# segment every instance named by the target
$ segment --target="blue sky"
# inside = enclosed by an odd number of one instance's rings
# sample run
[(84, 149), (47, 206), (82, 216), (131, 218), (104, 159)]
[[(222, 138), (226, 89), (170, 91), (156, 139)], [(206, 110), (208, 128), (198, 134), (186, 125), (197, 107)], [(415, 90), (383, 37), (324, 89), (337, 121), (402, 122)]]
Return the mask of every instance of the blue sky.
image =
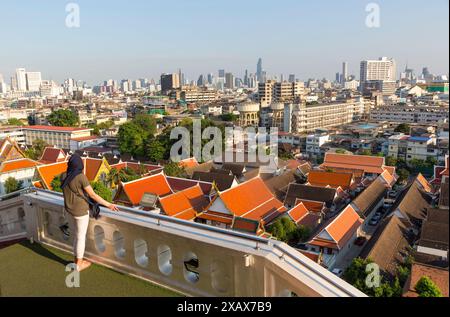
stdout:
[[(307, 0), (128, 0), (76, 0), (72, 1), (50, 0), (0, 0), (0, 72), (8, 79), (16, 67), (25, 67), (31, 71), (41, 71), (44, 78), (60, 81), (67, 77), (86, 80), (93, 85), (107, 78), (157, 78), (161, 72), (172, 72), (181, 67), (190, 79), (197, 79), (199, 74), (214, 73), (221, 67), (240, 77), (246, 68), (255, 73), (257, 59), (262, 56), (265, 70), (271, 74), (294, 73), (300, 78), (334, 78), (334, 74), (341, 69), (341, 61), (348, 61), (350, 73), (358, 75), (359, 61), (384, 56), (394, 57), (402, 70), (407, 61), (417, 71), (427, 65), (433, 73), (449, 73), (449, 0), (443, 0)], [(77, 29), (65, 27), (65, 5), (70, 2), (79, 3), (80, 9), (81, 27)], [(381, 28), (367, 28), (365, 6), (371, 2), (379, 3), (381, 10)]]

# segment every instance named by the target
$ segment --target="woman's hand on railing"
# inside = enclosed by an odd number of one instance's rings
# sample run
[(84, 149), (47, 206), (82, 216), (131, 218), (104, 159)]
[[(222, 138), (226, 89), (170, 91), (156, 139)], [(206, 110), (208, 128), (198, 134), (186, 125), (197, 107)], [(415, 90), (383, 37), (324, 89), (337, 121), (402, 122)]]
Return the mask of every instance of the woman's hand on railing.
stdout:
[(119, 211), (118, 207), (117, 206), (113, 204), (109, 204), (109, 206), (107, 206), (109, 210), (110, 209), (112, 211)]

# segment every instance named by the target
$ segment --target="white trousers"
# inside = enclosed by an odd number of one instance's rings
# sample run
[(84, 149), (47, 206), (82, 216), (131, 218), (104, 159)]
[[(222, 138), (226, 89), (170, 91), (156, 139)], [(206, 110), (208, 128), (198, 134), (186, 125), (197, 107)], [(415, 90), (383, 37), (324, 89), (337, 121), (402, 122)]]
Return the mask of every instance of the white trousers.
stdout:
[(80, 260), (84, 258), (85, 247), (86, 243), (86, 239), (87, 231), (89, 223), (89, 214), (85, 215), (87, 216), (77, 217), (70, 217), (73, 219), (74, 229), (74, 239), (73, 244), (74, 256), (78, 259)]

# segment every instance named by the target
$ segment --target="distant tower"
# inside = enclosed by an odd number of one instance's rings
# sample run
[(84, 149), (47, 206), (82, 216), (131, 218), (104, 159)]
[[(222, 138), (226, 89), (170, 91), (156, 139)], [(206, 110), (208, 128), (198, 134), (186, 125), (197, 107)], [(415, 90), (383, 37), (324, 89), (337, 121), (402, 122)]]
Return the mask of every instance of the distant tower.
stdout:
[(348, 64), (349, 63), (345, 62), (343, 64), (342, 80), (342, 84), (343, 84), (347, 81), (348, 77)]
[(259, 82), (262, 82), (263, 77), (263, 73), (262, 58), (259, 58), (257, 65), (257, 69), (256, 73), (257, 79)]

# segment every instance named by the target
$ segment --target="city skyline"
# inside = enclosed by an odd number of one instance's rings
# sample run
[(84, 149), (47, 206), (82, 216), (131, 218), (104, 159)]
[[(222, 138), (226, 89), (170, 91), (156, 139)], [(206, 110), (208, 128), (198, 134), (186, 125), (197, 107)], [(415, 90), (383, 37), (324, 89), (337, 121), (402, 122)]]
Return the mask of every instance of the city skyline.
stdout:
[[(224, 69), (238, 77), (243, 77), (246, 69), (251, 73), (256, 73), (256, 61), (261, 57), (267, 74), (287, 76), (292, 73), (302, 80), (310, 78), (333, 78), (335, 73), (341, 69), (343, 60), (348, 62), (348, 74), (359, 75), (359, 61), (387, 56), (396, 59), (399, 74), (407, 64), (418, 73), (426, 66), (435, 74), (448, 74), (448, 2), (439, 0), (424, 4), (418, 1), (378, 2), (381, 12), (381, 28), (369, 28), (365, 25), (367, 1), (347, 1), (343, 3), (327, 3), (328, 10), (323, 13), (323, 4), (289, 1), (289, 6), (284, 7), (265, 1), (239, 3), (240, 10), (236, 11), (232, 5), (224, 8), (218, 4), (201, 0), (187, 3), (174, 0), (168, 4), (138, 1), (128, 4), (98, 1), (94, 4), (83, 0), (75, 2), (80, 5), (80, 28), (67, 28), (64, 23), (67, 14), (64, 9), (67, 2), (30, 4), (24, 6), (22, 1), (2, 4), (8, 15), (2, 18), (0, 23), (15, 30), (14, 34), (4, 34), (4, 43), (8, 43), (8, 49), (0, 51), (0, 71), (7, 83), (17, 67), (33, 71), (42, 71), (43, 78), (60, 82), (69, 77), (84, 80), (93, 85), (110, 78), (115, 79), (159, 78), (162, 73), (177, 72), (180, 67), (190, 80), (197, 80), (200, 74), (217, 73), (217, 69)], [(419, 39), (427, 35), (429, 29), (439, 30), (439, 40), (433, 41), (433, 51)], [(41, 39), (46, 33), (53, 39), (53, 45)], [(269, 42), (251, 40), (260, 37), (263, 31)], [(422, 28), (422, 20), (427, 18), (427, 28)], [(225, 23), (228, 17), (232, 18), (229, 25)], [(264, 18), (270, 13), (270, 19)]]

